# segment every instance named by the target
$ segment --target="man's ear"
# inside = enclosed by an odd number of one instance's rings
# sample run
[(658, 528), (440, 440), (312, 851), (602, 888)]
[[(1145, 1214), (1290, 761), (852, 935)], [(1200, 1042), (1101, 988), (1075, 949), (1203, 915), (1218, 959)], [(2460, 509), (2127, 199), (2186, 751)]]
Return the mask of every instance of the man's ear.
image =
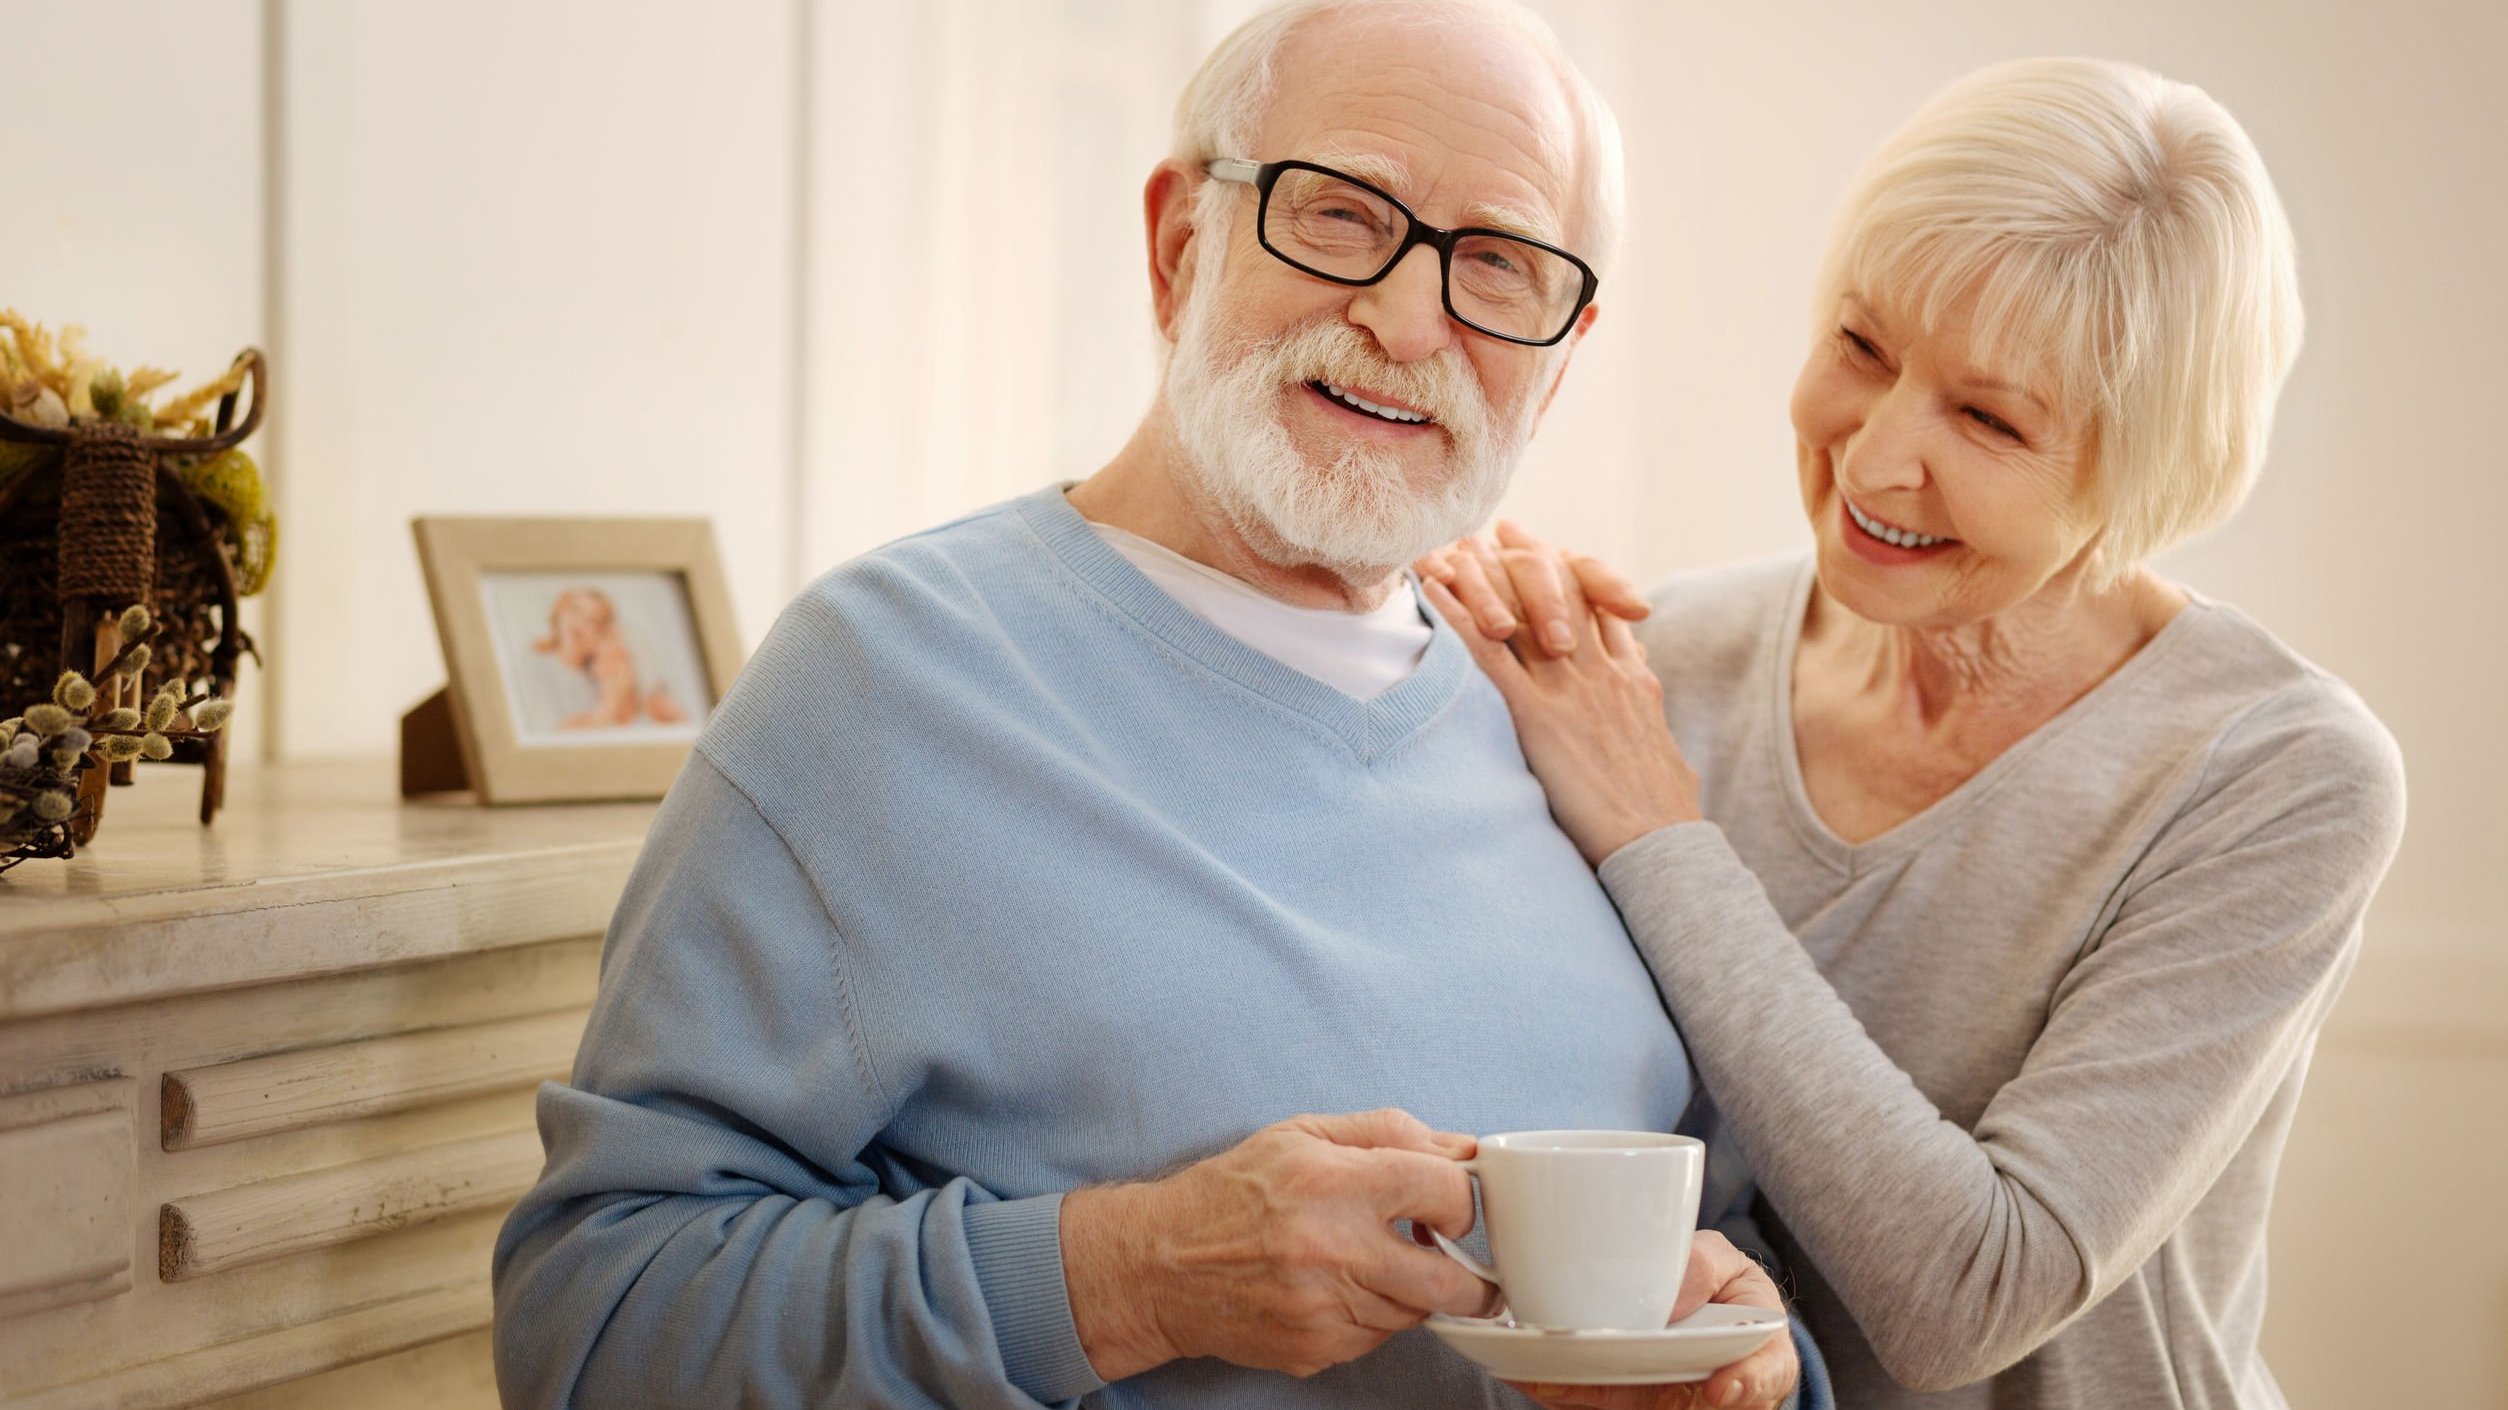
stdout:
[(1150, 173), (1143, 195), (1154, 315), (1160, 332), (1171, 344), (1175, 339), (1177, 322), (1190, 297), (1194, 230), (1193, 215), (1201, 181), (1209, 178), (1173, 158), (1162, 162)]
[(1576, 347), (1589, 332), (1599, 315), (1599, 304), (1590, 304), (1580, 313), (1573, 331), (1569, 336), (1558, 367), (1549, 386), (1544, 393), (1533, 424), (1537, 428), (1559, 391)]

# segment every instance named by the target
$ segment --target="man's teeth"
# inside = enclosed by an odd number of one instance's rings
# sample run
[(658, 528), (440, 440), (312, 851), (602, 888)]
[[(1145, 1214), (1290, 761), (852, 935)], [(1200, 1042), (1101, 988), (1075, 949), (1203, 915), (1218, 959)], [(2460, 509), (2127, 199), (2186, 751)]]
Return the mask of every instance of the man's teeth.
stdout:
[(1426, 423), (1430, 418), (1423, 414), (1373, 403), (1337, 385), (1320, 381), (1315, 384), (1337, 401), (1380, 418), (1407, 424)]
[(1948, 542), (1947, 538), (1904, 531), (1885, 524), (1864, 514), (1850, 500), (1845, 505), (1860, 528), (1874, 537), (1891, 544), (1905, 548), (1925, 548)]

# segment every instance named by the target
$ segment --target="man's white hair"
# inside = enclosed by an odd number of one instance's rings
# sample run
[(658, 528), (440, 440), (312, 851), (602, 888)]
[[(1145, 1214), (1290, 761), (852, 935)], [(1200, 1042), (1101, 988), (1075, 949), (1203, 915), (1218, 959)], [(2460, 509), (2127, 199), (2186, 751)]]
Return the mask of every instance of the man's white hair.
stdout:
[(1817, 285), (1817, 333), (1826, 335), (1849, 293), (1911, 313), (1930, 331), (1955, 301), (1976, 294), (1975, 353), (2021, 358), (2070, 413), (2089, 415), (2096, 433), (2094, 480), (2105, 522), (2092, 580), (2113, 584), (2161, 549), (2225, 520), (2249, 492), (2265, 452), (2276, 401), (2301, 344), (2302, 318), (2291, 229), (2258, 152), (2231, 115), (2201, 90), (2125, 63), (2060, 57), (2003, 63), (1966, 76), (1931, 99), (1868, 161), (1844, 200)]
[[(1494, 20), (1517, 31), (1547, 63), (1560, 85), (1576, 125), (1576, 151), (1561, 156), (1576, 163), (1578, 209), (1564, 245), (1602, 273), (1617, 250), (1624, 222), (1625, 184), (1620, 131), (1607, 102), (1570, 60), (1547, 23), (1515, 0), (1286, 0), (1249, 18), (1214, 48), (1183, 90), (1175, 114), (1173, 156), (1196, 167), (1222, 156), (1278, 161), (1299, 153), (1257, 153), (1253, 149), (1276, 89), (1275, 59), (1291, 35), (1308, 20), (1353, 9), (1392, 14), (1426, 25), (1463, 18)], [(1224, 230), (1234, 184), (1213, 182), (1204, 185), (1195, 212), (1197, 228)]]

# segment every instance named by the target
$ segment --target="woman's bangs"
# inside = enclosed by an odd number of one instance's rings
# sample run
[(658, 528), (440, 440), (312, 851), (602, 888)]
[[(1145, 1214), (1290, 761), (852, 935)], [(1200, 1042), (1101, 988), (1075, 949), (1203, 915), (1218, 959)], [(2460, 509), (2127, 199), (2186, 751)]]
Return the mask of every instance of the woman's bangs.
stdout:
[(1875, 220), (1860, 229), (1843, 262), (1840, 294), (1852, 293), (1900, 318), (1912, 317), (1927, 336), (1940, 331), (1955, 304), (1974, 297), (1966, 354), (1971, 364), (2029, 388), (2059, 407), (2091, 409), (2108, 403), (2115, 382), (2093, 311), (2101, 305), (2096, 285), (2077, 253), (2050, 242), (2017, 239), (2002, 231)]

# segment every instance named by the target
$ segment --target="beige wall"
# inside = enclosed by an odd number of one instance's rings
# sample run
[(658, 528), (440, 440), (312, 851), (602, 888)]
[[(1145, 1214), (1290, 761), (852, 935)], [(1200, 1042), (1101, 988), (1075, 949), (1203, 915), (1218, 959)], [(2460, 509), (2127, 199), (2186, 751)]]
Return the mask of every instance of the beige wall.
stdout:
[[(1097, 462), (1130, 427), (1152, 382), (1137, 196), (1185, 69), (1254, 0), (635, 0), (321, 0), (85, 4), (0, 0), (11, 70), (9, 215), (0, 221), (0, 303), (89, 325), (103, 350), (205, 371), (256, 337), (277, 357), (280, 413), (260, 446), (280, 488), (285, 550), (261, 624), (273, 669), (247, 686), (246, 720), (287, 756), (384, 751), (397, 713), (441, 678), (405, 523), (414, 512), (703, 513), (716, 521), (750, 640), (808, 576), (883, 539)], [(2493, 528), (2508, 518), (2489, 415), (2508, 379), (2508, 195), (2507, 22), (2491, 0), (2385, 6), (2158, 0), (2060, 6), (1941, 0), (1919, 6), (1551, 0), (1541, 4), (1622, 111), (1631, 156), (1632, 242), (1509, 508), (1548, 533), (1610, 555), (1641, 576), (1800, 546), (1782, 403), (1805, 338), (1803, 294), (1832, 201), (1860, 157), (1934, 86), (1985, 61), (2043, 51), (2130, 57), (2209, 88), (2251, 127), (2298, 227), (2311, 326), (2262, 489), (2241, 520), (2167, 564), (2196, 587), (2238, 603), (2361, 690), (2402, 741), (2412, 768), (2413, 822), (2350, 995), (2330, 1026), (2285, 1172), (2269, 1349), (2297, 1405), (2508, 1404), (2508, 1209), (2495, 1191), (2508, 1086), (2508, 956), (2484, 886), (2508, 764), (2489, 724), (2503, 693)]]

